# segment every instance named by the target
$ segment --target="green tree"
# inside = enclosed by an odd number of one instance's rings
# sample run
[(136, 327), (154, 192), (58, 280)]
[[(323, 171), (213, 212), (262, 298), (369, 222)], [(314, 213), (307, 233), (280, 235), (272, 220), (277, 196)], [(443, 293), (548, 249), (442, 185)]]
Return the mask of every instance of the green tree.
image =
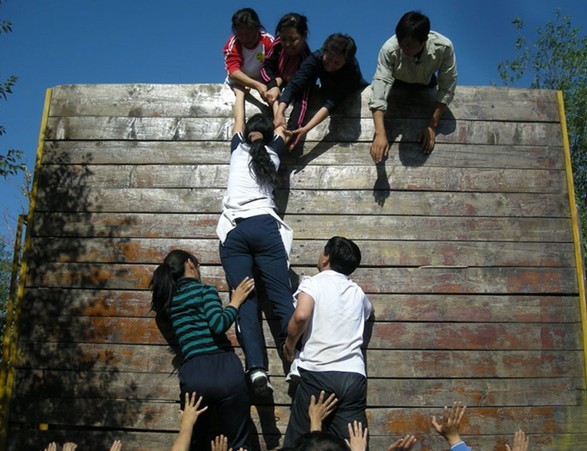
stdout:
[(563, 94), (573, 171), (576, 197), (582, 225), (584, 247), (587, 243), (587, 68), (587, 37), (579, 27), (572, 27), (570, 16), (562, 16), (559, 9), (554, 20), (543, 27), (538, 27), (536, 40), (530, 43), (524, 34), (524, 25), (522, 19), (516, 18), (513, 22), (518, 34), (515, 44), (515, 58), (501, 62), (498, 66), (499, 76), (506, 85), (513, 85), (517, 82), (528, 83), (531, 88), (561, 90)]
[[(23, 153), (19, 150), (12, 149), (8, 149), (5, 155), (0, 155), (0, 176), (5, 178), (10, 175), (14, 175), (21, 171), (26, 171), (26, 167), (22, 162)], [(10, 75), (4, 82), (0, 83), (0, 99), (7, 100), (8, 94), (12, 94), (12, 89), (18, 79), (15, 75)], [(0, 20), (0, 34), (4, 33), (4, 34), (12, 32), (12, 25), (10, 21), (6, 20)], [(4, 127), (0, 124), (0, 136), (4, 135), (6, 131)], [(3, 3), (0, 1), (0, 6)]]
[[(10, 289), (12, 270), (12, 249), (7, 238), (3, 234), (0, 238), (0, 336), (2, 341), (4, 336), (6, 312)], [(0, 154), (0, 176), (5, 179), (9, 176), (22, 172), (27, 176), (26, 165), (22, 162), (23, 154), (22, 150), (8, 149), (4, 155)], [(12, 89), (18, 79), (15, 75), (9, 75), (4, 82), (0, 82), (0, 100), (7, 100), (9, 94), (12, 94)], [(4, 34), (12, 32), (12, 25), (10, 21), (0, 19), (0, 34)], [(5, 127), (0, 124), (0, 137), (6, 133)], [(2, 345), (0, 341), (0, 353)], [(2, 0), (0, 0), (0, 7), (2, 4)]]

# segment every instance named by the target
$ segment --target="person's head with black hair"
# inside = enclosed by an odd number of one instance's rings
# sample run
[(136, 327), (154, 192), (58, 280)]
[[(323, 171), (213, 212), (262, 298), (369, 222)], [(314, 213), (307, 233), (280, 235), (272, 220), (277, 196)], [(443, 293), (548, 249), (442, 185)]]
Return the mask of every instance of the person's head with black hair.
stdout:
[(330, 269), (348, 276), (353, 273), (360, 264), (361, 260), (361, 252), (358, 246), (352, 240), (339, 236), (335, 236), (329, 239), (320, 255), (318, 266), (319, 270)]
[(349, 449), (344, 440), (330, 433), (321, 431), (314, 431), (301, 435), (296, 442), (293, 448), (294, 451), (348, 451)]
[(199, 279), (199, 260), (192, 254), (183, 250), (178, 249), (170, 252), (164, 259), (163, 263), (158, 266), (154, 272), (150, 284), (152, 294), (151, 309), (158, 313), (168, 313), (171, 300), (176, 291), (178, 279), (189, 276)]
[(279, 21), (276, 27), (275, 34), (280, 37), (283, 48), (288, 55), (292, 56), (300, 54), (305, 49), (308, 32), (307, 17), (297, 13), (287, 13)]
[(399, 43), (403, 42), (407, 38), (411, 38), (416, 40), (421, 43), (425, 42), (427, 40), (430, 29), (430, 19), (419, 11), (410, 11), (403, 15), (396, 26), (395, 33)]
[(251, 8), (243, 8), (235, 12), (232, 17), (232, 30), (238, 40), (245, 48), (254, 48), (255, 44), (259, 41), (260, 31), (264, 29), (264, 28), (260, 21), (258, 14)]
[(402, 16), (396, 26), (395, 33), (399, 46), (406, 55), (413, 57), (421, 52), (428, 38), (430, 31), (430, 21), (428, 17), (424, 15), (419, 11), (409, 11)]
[(274, 187), (276, 183), (277, 173), (277, 169), (270, 156), (265, 146), (271, 143), (274, 136), (274, 127), (272, 121), (261, 113), (256, 113), (246, 122), (244, 132), (244, 140), (250, 147), (249, 153), (251, 157), (249, 166), (256, 180), (259, 185), (267, 185)]
[(324, 69), (328, 72), (334, 72), (342, 68), (345, 64), (353, 61), (355, 57), (357, 49), (354, 39), (348, 35), (339, 33), (334, 33), (327, 37), (322, 47), (324, 53), (323, 58)]

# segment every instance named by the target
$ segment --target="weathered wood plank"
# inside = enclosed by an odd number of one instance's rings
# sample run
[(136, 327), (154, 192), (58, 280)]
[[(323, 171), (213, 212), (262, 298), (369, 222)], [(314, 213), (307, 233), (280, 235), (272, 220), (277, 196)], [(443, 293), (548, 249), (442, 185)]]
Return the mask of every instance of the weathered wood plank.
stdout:
[(405, 321), (436, 322), (440, 321), (457, 322), (514, 322), (527, 323), (556, 322), (560, 323), (569, 322), (575, 322), (579, 317), (579, 298), (572, 296), (515, 296), (453, 295), (390, 295), (372, 294), (369, 298), (373, 305), (375, 321)]
[[(200, 117), (231, 117), (234, 95), (226, 85), (219, 84), (170, 85), (134, 84), (132, 85), (62, 85), (52, 89), (51, 116), (95, 116)], [(558, 121), (556, 98), (553, 91), (506, 88), (504, 87), (485, 87), (457, 86), (455, 98), (445, 116), (460, 118), (478, 117), (479, 119), (496, 118), (503, 120), (530, 121)], [(418, 117), (423, 109), (430, 109), (433, 104), (434, 98), (431, 92), (412, 93), (408, 96), (402, 95), (400, 90), (392, 90), (390, 101), (389, 115), (400, 115), (404, 117)], [(341, 114), (359, 114), (363, 117), (370, 117), (371, 113), (368, 107), (371, 89), (367, 88), (363, 92), (359, 103), (354, 99), (343, 106)], [(256, 112), (254, 104), (250, 104), (250, 114)]]
[(518, 377), (526, 378), (539, 377), (574, 377), (581, 374), (582, 357), (580, 351), (570, 351), (566, 352), (541, 350), (541, 351), (526, 350), (522, 351), (470, 351), (442, 350), (415, 350), (399, 351), (393, 350), (367, 350), (367, 370), (370, 377), (374, 377), (439, 378), (472, 378), (495, 377), (501, 378)]
[[(483, 408), (468, 408), (466, 416), (461, 424), (462, 429), (469, 434), (490, 434), (508, 430), (514, 431), (520, 428), (530, 433), (547, 431), (554, 433), (573, 430), (579, 432), (584, 432), (584, 426), (585, 414), (580, 407), (547, 407), (495, 408), (491, 407)], [(439, 409), (411, 409), (407, 411), (401, 409), (373, 409), (369, 418), (369, 430), (383, 433), (387, 430), (393, 434), (399, 431), (412, 430), (424, 433), (430, 429), (430, 415), (439, 415)], [(559, 423), (554, 418), (560, 415), (565, 418)]]
[[(225, 141), (229, 139), (232, 127), (230, 119), (200, 118), (122, 117), (77, 117), (47, 118), (47, 140), (102, 140), (157, 141)], [(538, 145), (560, 145), (561, 141), (560, 125), (555, 123), (480, 121), (443, 119), (438, 123), (436, 140), (440, 143)], [(331, 117), (310, 131), (307, 136), (308, 141), (342, 142), (371, 141), (374, 132), (372, 119)], [(427, 125), (429, 118), (416, 119), (392, 118), (386, 124), (388, 128), (388, 139), (392, 142), (420, 142), (420, 132)]]
[[(374, 322), (365, 345), (370, 349), (411, 349), (512, 350), (573, 350), (580, 349), (580, 324), (574, 323), (559, 324), (491, 323), (438, 323), (392, 322)], [(29, 313), (22, 323), (21, 340), (26, 341), (69, 342), (78, 343), (167, 344), (152, 318), (92, 317), (64, 317), (56, 319), (49, 309), (39, 314)], [(275, 341), (272, 335), (270, 321), (263, 324), (266, 347), (275, 347)], [(233, 326), (226, 334), (234, 346), (238, 345)]]
[[(175, 430), (177, 426), (177, 403), (167, 403), (144, 402), (129, 400), (105, 400), (101, 402), (76, 399), (67, 401), (55, 398), (48, 398), (35, 402), (28, 399), (15, 399), (14, 406), (13, 421), (42, 423), (158, 430)], [(521, 428), (530, 434), (546, 430), (551, 433), (573, 432), (584, 432), (584, 425), (587, 418), (582, 408), (573, 406), (545, 406), (543, 407), (469, 407), (461, 428), (471, 434), (495, 434), (505, 430), (514, 431)], [(400, 431), (410, 431), (414, 433), (428, 433), (430, 429), (430, 416), (441, 414), (441, 406), (412, 409), (394, 408), (373, 408), (367, 409), (369, 429), (374, 435), (396, 434)], [(275, 427), (283, 434), (289, 418), (289, 409), (277, 406), (273, 409), (260, 407), (252, 410), (253, 421), (257, 429), (261, 429), (261, 418), (271, 412)]]
[[(582, 354), (580, 350), (566, 352), (542, 350), (509, 351), (461, 350), (396, 350), (392, 349), (380, 350), (367, 350), (366, 368), (370, 378), (407, 378), (411, 379), (444, 378), (452, 379), (479, 378), (550, 378), (554, 377), (573, 378), (583, 378)], [(174, 369), (173, 359), (175, 354), (168, 346), (143, 344), (139, 345), (72, 343), (51, 343), (44, 341), (38, 342), (21, 342), (19, 349), (18, 368), (51, 369), (66, 371), (103, 371), (160, 373), (171, 374)], [(270, 371), (274, 374), (284, 374), (275, 349), (269, 348), (267, 352), (270, 364)], [(238, 355), (242, 358), (241, 351), (237, 350)], [(49, 354), (52, 358), (46, 359)]]
[[(429, 295), (374, 294), (369, 297), (374, 309), (376, 321), (462, 322), (506, 323), (511, 322), (544, 323), (565, 323), (576, 322), (579, 317), (579, 298), (575, 296), (542, 296), (530, 295), (524, 296), (502, 295), (457, 295), (453, 294)], [(109, 290), (51, 289), (27, 289), (23, 302), (31, 312), (47, 309), (58, 312), (63, 316), (154, 317), (154, 313), (150, 310), (151, 292), (146, 290), (137, 291)], [(219, 292), (224, 305), (228, 303), (228, 292)]]
[[(374, 407), (414, 407), (450, 405), (457, 392), (462, 403), (468, 406), (509, 406), (574, 405), (579, 403), (583, 380), (579, 378), (475, 379), (441, 379), (433, 380), (419, 379), (369, 378), (367, 404)], [(16, 397), (87, 398), (104, 399), (109, 398), (177, 402), (180, 394), (178, 374), (149, 373), (99, 372), (66, 372), (55, 370), (21, 370), (16, 376)], [(289, 386), (284, 376), (274, 375), (270, 378), (274, 390), (273, 398), (276, 405), (289, 405), (292, 400), (288, 393)], [(101, 387), (99, 392), (88, 387)]]
[[(340, 216), (329, 214), (318, 216), (287, 214), (283, 217), (287, 223), (293, 225), (295, 242), (305, 239), (326, 239), (335, 235), (348, 235), (348, 231), (353, 231), (353, 239), (380, 238), (384, 231), (386, 240), (400, 240), (445, 241), (449, 240), (472, 241), (573, 242), (568, 218), (499, 217), (397, 216), (372, 215), (367, 222), (362, 216), (348, 215), (342, 220)], [(124, 238), (129, 239), (135, 237), (181, 239), (216, 239), (217, 214), (201, 214), (103, 213), (73, 213), (35, 212), (32, 234), (38, 237), (59, 237), (80, 238), (84, 237)]]
[[(574, 268), (553, 268), (491, 267), (449, 267), (395, 268), (359, 268), (353, 275), (353, 280), (360, 284), (367, 293), (419, 293), (432, 294), (436, 293), (519, 294), (577, 294), (577, 287)], [(74, 263), (44, 263), (41, 267), (30, 266), (26, 282), (27, 287), (67, 288), (118, 289), (147, 289), (155, 266), (143, 264), (119, 264), (105, 265)], [(202, 267), (202, 276), (207, 282), (216, 286), (222, 291), (226, 291), (226, 282), (221, 267)], [(294, 267), (293, 271), (299, 276), (316, 274), (315, 268)]]
[(531, 90), (509, 89), (504, 92), (503, 88), (497, 87), (466, 87), (457, 88), (457, 94), (450, 106), (450, 112), (456, 117), (489, 117), (493, 114), (497, 118), (506, 120), (523, 121), (527, 120), (538, 121), (559, 121), (555, 92), (551, 90)]
[[(225, 164), (228, 157), (228, 143), (219, 141), (205, 142), (127, 141), (112, 141), (46, 141), (42, 160), (43, 164), (58, 164), (63, 166), (73, 164), (109, 164), (113, 165), (126, 164)], [(454, 168), (476, 168), (543, 169), (555, 170), (564, 168), (563, 150), (561, 145), (494, 145), (482, 144), (472, 145), (453, 143), (436, 143), (434, 152), (428, 155), (423, 155), (418, 144), (404, 143), (400, 152), (397, 145), (392, 145), (387, 162), (388, 166), (393, 165), (420, 166)], [(372, 164), (369, 142), (340, 143), (325, 143), (308, 141), (303, 148), (285, 157), (282, 165), (288, 167), (298, 165), (346, 165), (351, 166)]]
[[(383, 171), (372, 164), (368, 166), (314, 166), (290, 168), (291, 172), (282, 172), (280, 179), (281, 186), (287, 186), (292, 190), (364, 190), (380, 188), (395, 190), (430, 191), (528, 193), (555, 193), (561, 195), (567, 191), (566, 179), (564, 171), (504, 169), (442, 168), (405, 166), (394, 166)], [(62, 165), (46, 165), (38, 172), (39, 184), (52, 187), (58, 182), (61, 190), (73, 190), (85, 187), (100, 188), (225, 188), (228, 182), (228, 165), (216, 165), (201, 164), (193, 165), (69, 165), (66, 173)]]
[[(378, 215), (382, 214), (446, 216), (500, 216), (569, 217), (568, 199), (557, 194), (486, 193), (389, 191), (383, 190), (355, 190), (325, 191), (297, 190), (291, 193), (285, 190), (277, 190), (276, 201), (280, 206), (287, 205), (287, 214), (330, 214), (334, 211), (347, 212), (343, 217), (348, 216), (347, 207), (353, 205), (352, 213), (356, 215)], [(89, 213), (99, 212), (166, 213), (220, 213), (224, 189), (116, 189), (82, 187), (75, 193), (66, 189), (62, 190), (53, 186), (43, 186), (39, 188), (36, 211), (72, 212), (81, 211)]]
[[(436, 265), (485, 266), (521, 266), (574, 267), (573, 243), (482, 242), (438, 241), (411, 241), (355, 240), (362, 253), (361, 266), (417, 266)], [(74, 240), (70, 238), (34, 238), (31, 247), (31, 257), (35, 260), (62, 262), (129, 263), (158, 263), (170, 251), (178, 248), (194, 250), (202, 264), (217, 265), (221, 263), (218, 250), (220, 242), (216, 239), (164, 239), (148, 238), (144, 239), (126, 238), (78, 238)], [(296, 240), (290, 256), (291, 264), (297, 266), (311, 266), (325, 245), (325, 241), (313, 240)]]
[[(150, 307), (151, 297), (151, 291), (109, 290), (52, 289), (43, 288), (39, 289), (26, 289), (23, 302), (30, 311), (41, 311), (45, 309), (61, 312), (61, 315), (70, 316), (78, 316), (145, 317), (154, 318), (155, 316)], [(226, 303), (228, 296), (226, 292), (221, 292), (221, 299)], [(566, 311), (563, 306), (560, 311)]]

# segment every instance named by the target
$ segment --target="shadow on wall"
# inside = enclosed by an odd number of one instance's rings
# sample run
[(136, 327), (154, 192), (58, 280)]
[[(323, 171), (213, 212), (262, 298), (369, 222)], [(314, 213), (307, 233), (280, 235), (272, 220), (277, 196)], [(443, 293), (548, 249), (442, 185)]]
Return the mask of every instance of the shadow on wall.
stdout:
[[(125, 326), (124, 310), (149, 311), (137, 305), (145, 300), (128, 295), (124, 301), (115, 298), (110, 288), (118, 285), (112, 280), (134, 277), (115, 263), (125, 263), (125, 255), (112, 255), (122, 242), (112, 233), (108, 236), (94, 229), (93, 212), (97, 211), (89, 190), (93, 174), (90, 167), (93, 157), (86, 155), (82, 162), (72, 162), (67, 152), (60, 152), (60, 143), (47, 141), (44, 156), (52, 163), (42, 165), (38, 173), (38, 194), (32, 227), (26, 286), (22, 304), (19, 343), (19, 360), (16, 373), (15, 392), (11, 403), (9, 449), (39, 449), (51, 442), (76, 441), (80, 447), (91, 449), (107, 449), (118, 435), (109, 428), (136, 427), (141, 416), (146, 421), (155, 414), (136, 399), (145, 396), (136, 385), (123, 376), (123, 372), (137, 363), (131, 347), (122, 343), (120, 332)], [(97, 247), (86, 238), (102, 234), (101, 246)], [(39, 434), (38, 424), (47, 424), (47, 430)], [(99, 430), (100, 434), (90, 434), (88, 430)], [(117, 230), (124, 228), (125, 224), (117, 224)]]
[[(280, 168), (279, 175), (280, 184), (275, 193), (275, 200), (279, 214), (283, 217), (286, 211), (290, 192), (290, 174), (302, 172), (306, 166), (329, 150), (335, 145), (341, 145), (350, 144), (357, 141), (361, 134), (361, 107), (362, 91), (358, 90), (348, 96), (344, 102), (334, 111), (329, 120), (327, 129), (319, 141), (315, 143), (308, 153), (303, 152), (308, 142), (302, 141), (296, 147), (284, 160)], [(319, 89), (315, 88), (312, 94), (312, 101), (305, 120), (307, 122), (325, 102)], [(326, 127), (324, 122), (315, 128), (319, 130)]]
[[(425, 165), (430, 155), (422, 152), (422, 133), (431, 118), (436, 102), (436, 88), (408, 87), (392, 88), (388, 101), (388, 111), (385, 117), (386, 132), (390, 146), (389, 153), (394, 153), (397, 146), (399, 160), (403, 166), (417, 167)], [(385, 160), (380, 163), (376, 164), (377, 178), (373, 187), (373, 196), (378, 205), (383, 206), (390, 195), (391, 189)], [(436, 140), (438, 143), (439, 135), (448, 135), (456, 131), (456, 118), (447, 106), (436, 130)]]

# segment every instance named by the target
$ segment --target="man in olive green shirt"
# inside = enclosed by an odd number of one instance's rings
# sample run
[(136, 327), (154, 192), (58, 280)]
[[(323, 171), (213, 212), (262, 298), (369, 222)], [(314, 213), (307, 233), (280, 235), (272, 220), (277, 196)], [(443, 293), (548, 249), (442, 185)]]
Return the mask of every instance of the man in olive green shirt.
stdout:
[(430, 30), (429, 18), (418, 12), (412, 11), (407, 13), (401, 18), (396, 27), (396, 34), (386, 41), (379, 52), (377, 68), (372, 83), (372, 96), (369, 105), (373, 115), (375, 134), (371, 149), (371, 155), (375, 163), (380, 163), (389, 151), (389, 144), (385, 130), (384, 117), (387, 107), (387, 101), (391, 88), (396, 80), (409, 84), (427, 86), (437, 86), (436, 105), (431, 118), (422, 135), (423, 153), (429, 153), (433, 150), (435, 142), (435, 130), (446, 107), (453, 99), (457, 78), (456, 60), (453, 46), (450, 40), (438, 33)]

